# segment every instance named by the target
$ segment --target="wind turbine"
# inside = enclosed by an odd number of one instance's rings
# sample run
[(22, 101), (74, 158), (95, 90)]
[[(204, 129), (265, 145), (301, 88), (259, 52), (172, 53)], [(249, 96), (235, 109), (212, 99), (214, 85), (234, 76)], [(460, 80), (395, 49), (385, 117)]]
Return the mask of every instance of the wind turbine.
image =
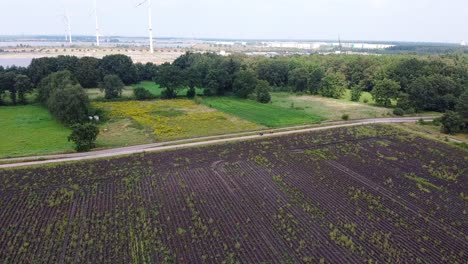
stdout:
[(68, 11), (68, 9), (66, 9), (65, 12), (65, 21), (67, 25), (68, 37), (69, 43), (72, 44), (72, 40), (71, 27), (70, 17)]
[(100, 38), (99, 31), (98, 15), (97, 4), (97, 0), (94, 0), (94, 10), (95, 16), (96, 32), (96, 44), (99, 48), (100, 44), (100, 41), (99, 36)]
[(149, 31), (150, 49), (150, 53), (154, 53), (153, 38), (152, 20), (152, 15), (151, 0), (146, 0), (135, 6), (138, 7), (146, 3), (148, 3), (148, 13), (149, 27)]

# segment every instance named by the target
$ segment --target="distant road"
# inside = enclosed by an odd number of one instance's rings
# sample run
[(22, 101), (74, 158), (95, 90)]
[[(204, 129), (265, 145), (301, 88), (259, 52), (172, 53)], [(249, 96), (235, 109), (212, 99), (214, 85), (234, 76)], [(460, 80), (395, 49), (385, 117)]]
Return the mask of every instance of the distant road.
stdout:
[[(337, 128), (371, 124), (388, 123), (398, 123), (415, 122), (421, 119), (427, 120), (432, 120), (435, 116), (430, 117), (412, 117), (390, 118), (382, 118), (358, 120), (330, 122), (326, 125), (317, 127), (303, 126), (266, 130), (225, 135), (179, 140), (175, 141), (140, 145), (102, 150), (82, 153), (78, 153), (51, 155), (36, 156), (7, 159), (0, 159), (0, 163), (10, 163), (8, 164), (0, 164), (0, 168), (8, 168), (57, 163), (72, 161), (77, 161), (126, 155), (147, 152), (167, 150), (172, 150), (180, 148), (192, 147), (253, 139), (260, 138), (286, 135)], [(275, 133), (266, 133), (261, 136), (259, 134), (266, 131), (272, 131)]]

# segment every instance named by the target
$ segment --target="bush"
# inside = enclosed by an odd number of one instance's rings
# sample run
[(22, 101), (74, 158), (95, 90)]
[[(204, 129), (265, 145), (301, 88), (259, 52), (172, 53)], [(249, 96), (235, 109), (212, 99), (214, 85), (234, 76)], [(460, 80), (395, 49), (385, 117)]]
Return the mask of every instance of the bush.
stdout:
[(366, 97), (363, 101), (366, 105), (369, 101)]
[(193, 87), (192, 87), (188, 89), (187, 94), (187, 98), (191, 98), (190, 99), (195, 97), (196, 95), (196, 89)]
[(269, 103), (271, 100), (271, 96), (269, 92), (270, 89), (269, 84), (267, 81), (260, 80), (257, 82), (256, 89), (256, 101), (262, 103)]
[(442, 131), (443, 133), (450, 134), (456, 133), (460, 131), (463, 125), (464, 124), (463, 119), (458, 113), (452, 111), (448, 111), (441, 117)]
[(352, 87), (351, 92), (351, 101), (355, 102), (359, 102), (362, 92), (362, 90), (360, 86), (358, 85), (356, 85)]
[(95, 147), (95, 141), (99, 133), (99, 128), (95, 124), (89, 123), (83, 124), (76, 124), (72, 126), (73, 130), (71, 134), (68, 138), (68, 141), (73, 141), (75, 144), (75, 150), (79, 152), (84, 152), (89, 150)]
[(47, 106), (52, 115), (56, 118), (61, 122), (66, 124), (70, 124), (79, 123), (85, 120), (88, 116), (89, 104), (89, 100), (83, 88), (79, 85), (67, 85), (66, 87), (53, 91), (49, 98), (47, 102)]
[(341, 118), (343, 118), (341, 119), (346, 121), (349, 120), (349, 114), (343, 114)]
[(405, 112), (402, 108), (396, 108), (393, 110), (393, 114), (398, 116), (402, 116), (406, 113)]
[(146, 89), (142, 87), (138, 87), (133, 90), (134, 95), (137, 100), (146, 100), (153, 99), (154, 97), (149, 90)]
[(125, 85), (119, 77), (120, 76), (114, 75), (106, 75), (103, 80), (103, 81), (100, 85), (101, 90), (104, 90), (105, 94), (105, 99), (114, 99), (121, 96), (122, 91)]
[(175, 89), (171, 88), (167, 88), (163, 90), (161, 94), (162, 98), (167, 99), (173, 99), (177, 98), (177, 91)]
[(202, 102), (203, 101), (202, 98), (201, 98), (197, 96), (194, 97), (194, 102), (198, 105), (200, 105)]

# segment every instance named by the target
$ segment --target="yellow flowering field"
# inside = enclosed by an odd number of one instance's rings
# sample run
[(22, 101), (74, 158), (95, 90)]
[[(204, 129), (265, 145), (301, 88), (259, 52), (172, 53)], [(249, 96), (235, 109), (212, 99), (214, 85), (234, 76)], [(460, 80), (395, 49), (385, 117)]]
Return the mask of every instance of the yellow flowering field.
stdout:
[(110, 119), (119, 119), (130, 118), (142, 125), (153, 130), (154, 134), (158, 141), (164, 141), (184, 138), (206, 136), (254, 130), (264, 128), (256, 124), (230, 115), (202, 105), (199, 105), (190, 100), (184, 99), (176, 100), (138, 101), (110, 102), (93, 102), (92, 107), (104, 109), (108, 114)]

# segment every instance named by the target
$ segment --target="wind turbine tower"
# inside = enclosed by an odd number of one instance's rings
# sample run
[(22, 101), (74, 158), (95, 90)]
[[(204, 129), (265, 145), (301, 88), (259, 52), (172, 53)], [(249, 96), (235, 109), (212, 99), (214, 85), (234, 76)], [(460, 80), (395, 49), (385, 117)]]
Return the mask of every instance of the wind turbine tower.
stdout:
[(150, 51), (150, 53), (154, 53), (153, 38), (152, 18), (152, 9), (151, 0), (146, 0), (135, 6), (138, 7), (146, 3), (148, 4), (148, 13), (149, 31)]
[(72, 40), (71, 27), (70, 17), (67, 9), (65, 12), (65, 17), (67, 25), (68, 35), (68, 39), (70, 44), (72, 44)]
[(153, 41), (153, 37), (152, 20), (152, 15), (151, 0), (148, 0), (148, 5), (149, 23), (149, 31), (150, 49), (150, 53), (154, 53)]
[(94, 0), (94, 10), (95, 16), (96, 32), (96, 44), (99, 48), (100, 44), (100, 39), (99, 30), (98, 15), (97, 4), (97, 0)]

